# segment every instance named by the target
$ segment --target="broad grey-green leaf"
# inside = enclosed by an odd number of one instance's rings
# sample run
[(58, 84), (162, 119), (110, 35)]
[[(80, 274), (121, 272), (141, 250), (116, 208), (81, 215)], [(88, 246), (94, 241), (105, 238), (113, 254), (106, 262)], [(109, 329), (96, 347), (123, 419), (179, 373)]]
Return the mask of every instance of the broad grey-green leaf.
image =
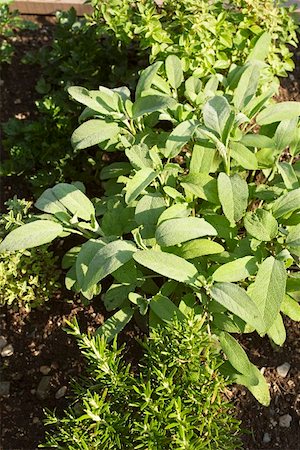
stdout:
[(203, 115), (204, 123), (206, 127), (217, 132), (219, 136), (222, 136), (223, 131), (227, 120), (229, 117), (231, 111), (230, 106), (227, 100), (224, 96), (215, 96), (208, 101), (205, 105), (203, 109)]
[(140, 97), (143, 91), (148, 90), (151, 86), (154, 79), (158, 71), (162, 64), (162, 61), (158, 61), (150, 66), (143, 70), (138, 81), (136, 89), (136, 99)]
[(243, 111), (246, 105), (248, 104), (255, 94), (258, 86), (260, 70), (258, 64), (252, 63), (246, 69), (243, 73), (235, 90), (233, 96), (233, 101), (235, 108), (239, 111)]
[(273, 213), (275, 218), (279, 218), (285, 215), (293, 212), (300, 209), (300, 188), (291, 191), (281, 196), (274, 202), (273, 209)]
[(181, 184), (182, 186), (188, 194), (192, 194), (207, 201), (215, 204), (219, 204), (218, 191), (217, 180), (208, 174), (206, 173), (191, 173), (186, 176), (182, 177), (182, 181)]
[(83, 285), (88, 268), (92, 260), (97, 252), (107, 244), (104, 240), (100, 239), (99, 240), (91, 239), (83, 244), (79, 253), (76, 259), (75, 268), (76, 266), (76, 276), (78, 288), (81, 289)]
[(218, 243), (208, 239), (196, 239), (192, 241), (184, 243), (177, 249), (176, 254), (181, 257), (185, 259), (190, 259), (197, 258), (201, 256), (222, 253), (225, 249)]
[(245, 146), (239, 142), (232, 142), (230, 145), (231, 152), (230, 154), (233, 159), (242, 167), (248, 170), (257, 170), (258, 166), (257, 160), (255, 154), (252, 152)]
[[(251, 363), (251, 374), (235, 374), (232, 380), (239, 384), (243, 385), (248, 388), (253, 395), (261, 404), (265, 406), (269, 406), (270, 402), (270, 396), (269, 387), (263, 375), (255, 365)], [(256, 376), (258, 382), (254, 384), (251, 382), (252, 376)]]
[(275, 132), (273, 139), (274, 144), (274, 148), (279, 151), (282, 151), (291, 144), (294, 139), (295, 133), (297, 126), (298, 121), (298, 117), (297, 117), (293, 119), (282, 120), (284, 121), (280, 122)]
[(183, 320), (185, 317), (183, 313), (179, 309), (169, 298), (159, 293), (153, 297), (150, 302), (150, 308), (159, 318), (165, 322), (172, 322), (175, 317), (179, 320)]
[(166, 142), (166, 150), (163, 155), (167, 158), (173, 158), (179, 154), (183, 146), (188, 143), (191, 139), (196, 128), (199, 122), (193, 119), (191, 120), (187, 120), (182, 122), (178, 125), (176, 127), (170, 134)]
[(159, 193), (154, 193), (152, 194), (147, 194), (142, 197), (138, 202), (135, 211), (135, 219), (138, 225), (155, 225), (157, 222), (159, 217), (163, 212), (166, 208), (166, 204), (163, 196)]
[(290, 296), (289, 295), (285, 295), (283, 302), (281, 304), (281, 311), (290, 318), (295, 321), (300, 321), (300, 306), (298, 302)]
[(222, 332), (219, 337), (221, 346), (223, 351), (227, 357), (231, 365), (241, 374), (249, 376), (249, 381), (254, 385), (258, 383), (258, 380), (255, 373), (252, 370), (252, 365), (250, 362), (246, 353), (241, 346), (230, 334), (226, 332)]
[(99, 103), (98, 99), (101, 94), (100, 91), (89, 91), (83, 87), (77, 86), (73, 86), (69, 88), (68, 87), (68, 92), (71, 96), (74, 99), (80, 103), (86, 106), (97, 113), (106, 114), (110, 111), (105, 106), (105, 102), (103, 106), (103, 104)]
[(267, 31), (260, 36), (256, 42), (247, 59), (247, 61), (252, 61), (250, 60), (259, 61), (263, 61), (266, 59), (269, 54), (272, 36)]
[(108, 275), (112, 273), (131, 259), (134, 253), (137, 249), (133, 243), (128, 241), (118, 240), (111, 242), (98, 250), (89, 264), (83, 285), (83, 291), (88, 290), (92, 285), (96, 284)]
[(115, 309), (120, 307), (127, 298), (129, 293), (133, 290), (134, 290), (135, 286), (127, 283), (123, 283), (125, 284), (112, 284), (103, 296), (102, 298), (106, 309), (108, 311), (112, 311)]
[(22, 225), (9, 233), (0, 244), (0, 253), (8, 251), (9, 252), (37, 247), (50, 242), (60, 235), (63, 231), (63, 228), (61, 224), (48, 220), (38, 220)]
[(194, 283), (198, 275), (198, 273), (194, 265), (175, 255), (157, 251), (153, 250), (143, 250), (136, 252), (133, 256), (136, 262), (149, 269), (164, 276), (178, 281), (183, 283), (190, 284)]
[(300, 256), (300, 224), (298, 224), (298, 225), (290, 227), (289, 228), (289, 233), (287, 237), (286, 242), (290, 251), (298, 256)]
[(257, 306), (264, 324), (264, 332), (268, 331), (273, 324), (278, 314), (285, 295), (287, 274), (283, 262), (276, 259), (272, 256), (269, 256), (260, 266), (255, 281), (251, 286), (249, 290), (249, 294), (252, 300)]
[(126, 186), (126, 191), (125, 200), (127, 204), (128, 204), (135, 200), (152, 181), (157, 177), (157, 173), (150, 168), (145, 168), (138, 171), (128, 182)]
[(166, 59), (165, 63), (165, 67), (168, 80), (171, 86), (175, 89), (176, 89), (180, 86), (184, 79), (183, 75), (182, 64), (179, 58), (175, 55), (169, 55)]
[(144, 144), (141, 144), (137, 145), (133, 145), (133, 146), (126, 149), (125, 152), (126, 155), (134, 168), (138, 170), (146, 167), (151, 168), (153, 168), (153, 163), (149, 155), (149, 151), (148, 147)]
[(269, 241), (273, 240), (276, 236), (278, 231), (278, 225), (276, 220), (271, 213), (265, 210), (261, 209), (257, 209), (253, 212), (246, 213), (244, 220), (244, 225), (248, 233), (256, 239), (260, 241)]
[(278, 313), (272, 325), (269, 329), (267, 333), (268, 337), (272, 339), (272, 340), (276, 345), (281, 346), (283, 345), (286, 339), (286, 332), (284, 324), (280, 313)]
[(99, 327), (96, 331), (96, 335), (104, 336), (107, 341), (108, 342), (112, 341), (115, 336), (127, 325), (133, 316), (134, 312), (130, 307), (125, 307), (116, 312), (115, 314), (105, 321), (103, 325)]
[(218, 175), (218, 192), (223, 211), (226, 217), (230, 222), (233, 225), (240, 220), (243, 216), (246, 210), (248, 203), (248, 186), (245, 180), (240, 177), (240, 175), (236, 174), (230, 177), (223, 172)]
[(214, 158), (216, 153), (216, 148), (211, 148), (205, 147), (198, 145), (194, 145), (191, 158), (190, 165), (190, 174), (197, 174), (201, 173), (208, 174), (212, 171), (213, 163)]
[(55, 214), (61, 212), (67, 212), (67, 210), (57, 198), (54, 194), (53, 192), (53, 188), (47, 188), (42, 194), (35, 203), (36, 208), (37, 208), (42, 211), (51, 214)]
[(281, 175), (287, 190), (291, 190), (299, 188), (299, 181), (294, 170), (292, 165), (286, 162), (281, 162), (277, 164), (277, 165), (279, 172)]
[(115, 123), (108, 123), (103, 120), (97, 119), (92, 119), (86, 122), (85, 122), (78, 127), (73, 133), (71, 139), (71, 143), (75, 150), (87, 148), (98, 144), (114, 137), (119, 133), (119, 126)]
[(217, 235), (215, 228), (203, 219), (194, 217), (189, 217), (185, 218), (177, 218), (164, 221), (158, 225), (155, 235), (157, 242), (160, 246), (165, 247), (174, 245), (204, 236), (209, 235), (213, 236)]
[(255, 274), (257, 270), (257, 261), (255, 257), (251, 256), (244, 256), (246, 257), (239, 258), (235, 260), (222, 265), (213, 273), (212, 278), (214, 281), (223, 282), (235, 282), (243, 280)]
[(262, 332), (265, 328), (262, 320), (260, 311), (257, 306), (253, 301), (248, 295), (245, 290), (238, 286), (232, 283), (225, 282), (223, 283), (218, 283), (213, 286), (211, 290), (211, 295), (214, 300), (219, 303), (230, 311), (235, 314), (247, 323), (255, 328), (258, 332)]
[(115, 162), (107, 166), (104, 166), (100, 173), (100, 179), (103, 180), (108, 180), (114, 178), (118, 178), (119, 176), (126, 175), (130, 173), (132, 169), (132, 165), (128, 162)]
[(164, 211), (160, 216), (158, 220), (159, 224), (166, 220), (183, 217), (188, 217), (191, 211), (191, 209), (189, 208), (187, 203), (179, 203), (171, 206)]
[(173, 98), (165, 96), (155, 95), (149, 95), (147, 96), (138, 98), (133, 105), (133, 118), (135, 119), (145, 114), (154, 112), (163, 111), (167, 110), (170, 107), (175, 106), (176, 102)]
[(87, 221), (91, 220), (91, 216), (95, 214), (95, 210), (93, 204), (83, 192), (75, 186), (70, 184), (64, 183), (60, 183), (52, 188), (52, 192), (57, 199), (68, 211), (74, 215), (76, 215), (80, 218)]
[(286, 120), (289, 120), (300, 116), (300, 102), (286, 101), (288, 102), (282, 102), (267, 106), (264, 110), (259, 113), (256, 118), (256, 122), (260, 125), (265, 125)]

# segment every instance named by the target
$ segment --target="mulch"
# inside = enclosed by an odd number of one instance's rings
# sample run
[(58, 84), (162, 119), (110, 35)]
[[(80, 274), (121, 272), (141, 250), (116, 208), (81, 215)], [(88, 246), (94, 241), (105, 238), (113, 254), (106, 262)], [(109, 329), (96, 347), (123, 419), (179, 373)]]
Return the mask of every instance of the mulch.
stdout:
[[(96, 299), (88, 306), (83, 306), (80, 301), (69, 292), (62, 290), (56, 297), (41, 308), (28, 313), (22, 310), (18, 312), (3, 308), (0, 317), (1, 333), (14, 348), (13, 356), (2, 358), (1, 381), (10, 381), (10, 395), (1, 399), (0, 420), (2, 436), (2, 450), (35, 450), (44, 438), (44, 429), (43, 422), (45, 409), (61, 411), (69, 404), (70, 385), (71, 381), (84, 373), (84, 362), (76, 344), (75, 339), (64, 331), (65, 321), (76, 317), (83, 331), (93, 331), (103, 322), (105, 311), (100, 299)], [(251, 359), (264, 373), (270, 386), (272, 401), (270, 407), (264, 407), (259, 404), (244, 387), (234, 387), (228, 395), (236, 406), (237, 415), (242, 421), (242, 426), (248, 431), (243, 438), (245, 450), (273, 449), (288, 450), (300, 450), (300, 329), (297, 323), (286, 320), (287, 340), (283, 348), (273, 347), (268, 339), (261, 339), (258, 335), (241, 336), (240, 340)], [(16, 52), (11, 65), (4, 68), (0, 76), (3, 81), (1, 97), (1, 121), (5, 121), (10, 117), (17, 117), (21, 118), (34, 117), (35, 112), (34, 101), (39, 97), (34, 87), (39, 75), (38, 67), (21, 64), (21, 58), (27, 50), (48, 44), (51, 39), (52, 24), (44, 21), (41, 28), (34, 32), (22, 32), (15, 42)], [(283, 79), (279, 101), (300, 100), (300, 51), (295, 54), (296, 70), (287, 78)], [(1, 184), (1, 204), (15, 194), (27, 197), (26, 187), (18, 178), (14, 177)], [(134, 338), (137, 334), (136, 328), (132, 325), (125, 330), (122, 337), (129, 345), (127, 352), (129, 360), (135, 361), (140, 353)], [(46, 398), (42, 399), (37, 396), (37, 388), (43, 375), (40, 370), (43, 365), (49, 368), (49, 387)], [(276, 367), (286, 362), (292, 365), (288, 374), (284, 379), (277, 374)], [(290, 427), (286, 428), (279, 425), (280, 416), (290, 414), (292, 419)], [(59, 389), (66, 386), (66, 395), (57, 400), (56, 395)], [(270, 441), (266, 444), (266, 432)]]

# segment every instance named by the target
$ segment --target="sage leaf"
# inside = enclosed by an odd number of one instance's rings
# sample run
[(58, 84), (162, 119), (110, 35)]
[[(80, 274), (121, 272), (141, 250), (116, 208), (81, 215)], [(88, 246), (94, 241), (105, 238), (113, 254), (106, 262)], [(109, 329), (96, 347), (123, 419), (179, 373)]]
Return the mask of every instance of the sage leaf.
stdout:
[(274, 322), (278, 314), (285, 295), (287, 274), (283, 262), (276, 259), (273, 256), (269, 256), (260, 266), (255, 281), (251, 286), (249, 290), (249, 294), (252, 300), (257, 306), (264, 324), (264, 332), (268, 331)]
[(73, 133), (71, 139), (72, 146), (76, 150), (84, 149), (98, 144), (114, 137), (119, 133), (119, 126), (115, 123), (109, 123), (99, 119), (92, 119), (85, 122), (78, 127)]
[(194, 265), (175, 255), (163, 252), (152, 250), (142, 250), (137, 252), (132, 256), (136, 262), (149, 269), (164, 276), (177, 281), (188, 284), (193, 284), (196, 280), (198, 273)]
[(150, 168), (145, 168), (138, 171), (128, 182), (126, 186), (126, 191), (125, 200), (127, 204), (128, 204), (135, 200), (152, 181), (157, 177), (157, 173)]
[(196, 239), (192, 241), (184, 243), (180, 247), (176, 249), (176, 254), (181, 257), (188, 260), (200, 257), (205, 255), (209, 255), (221, 253), (225, 250), (223, 246), (218, 243), (208, 239)]
[(136, 99), (140, 97), (141, 97), (142, 92), (147, 90), (150, 88), (157, 73), (163, 62), (159, 61), (150, 66), (143, 70), (139, 78), (136, 89), (136, 94), (135, 92)]
[(242, 144), (239, 142), (232, 142), (230, 146), (231, 153), (230, 153), (232, 158), (242, 167), (248, 170), (257, 170), (258, 166), (258, 163), (255, 154), (250, 150)]
[(291, 190), (299, 188), (299, 182), (295, 172), (291, 164), (284, 162), (282, 162), (277, 164), (278, 170), (281, 175), (285, 185), (288, 190)]
[(83, 244), (77, 257), (75, 262), (76, 272), (77, 285), (79, 289), (82, 289), (86, 274), (89, 266), (96, 253), (108, 243), (101, 239), (97, 240), (91, 239)]
[(286, 120), (290, 120), (296, 118), (300, 116), (300, 102), (286, 101), (288, 102), (282, 102), (267, 106), (264, 110), (259, 113), (256, 118), (256, 122), (260, 125), (265, 125)]
[(130, 307), (125, 307), (116, 312), (115, 314), (105, 321), (103, 325), (99, 327), (96, 331), (96, 335), (104, 336), (107, 342), (112, 341), (115, 336), (120, 333), (124, 327), (128, 324), (133, 316), (134, 312)]
[(291, 191), (281, 196), (274, 202), (273, 207), (273, 213), (275, 218), (279, 218), (285, 215), (293, 212), (300, 209), (300, 188)]
[(0, 252), (9, 252), (37, 247), (50, 242), (60, 235), (63, 231), (63, 228), (61, 224), (48, 220), (37, 220), (32, 222), (22, 225), (9, 233), (0, 244)]
[(214, 281), (223, 282), (235, 282), (243, 280), (255, 274), (257, 270), (257, 262), (255, 257), (249, 256), (244, 256), (246, 257), (239, 258), (235, 260), (222, 265), (213, 273), (212, 278)]
[(187, 120), (182, 122), (178, 125), (175, 128), (170, 134), (166, 142), (166, 150), (163, 155), (167, 158), (173, 158), (179, 154), (183, 146), (188, 143), (191, 139), (196, 128), (199, 122), (196, 120)]
[(265, 329), (264, 324), (261, 318), (260, 311), (257, 306), (254, 302), (248, 295), (245, 290), (238, 286), (232, 283), (225, 282), (223, 283), (218, 283), (213, 286), (211, 290), (211, 295), (214, 300), (219, 303), (230, 311), (235, 314), (247, 323), (255, 328), (258, 332), (262, 332)]
[(281, 304), (281, 312), (283, 313), (295, 321), (300, 321), (300, 306), (298, 302), (294, 299), (288, 295), (285, 295), (283, 302)]
[(224, 96), (215, 96), (208, 101), (205, 105), (203, 109), (203, 117), (205, 126), (210, 129), (217, 132), (219, 136), (222, 136), (223, 131), (226, 123), (230, 115), (231, 110), (230, 106), (228, 102)]
[[(71, 214), (76, 216), (84, 220), (89, 221), (91, 220), (91, 216), (95, 215), (95, 210), (93, 204), (83, 192), (75, 186), (71, 184), (64, 183), (60, 183), (52, 188), (52, 192), (56, 198)], [(39, 200), (41, 203), (41, 196)]]
[(269, 241), (273, 240), (276, 236), (278, 232), (278, 225), (276, 220), (271, 213), (265, 210), (257, 208), (254, 212), (250, 212), (246, 213), (244, 220), (244, 225), (247, 231), (251, 236), (260, 241)]
[(179, 320), (183, 320), (185, 317), (183, 313), (179, 309), (169, 298), (160, 294), (158, 294), (151, 298), (150, 305), (151, 310), (163, 321), (166, 322), (172, 322), (175, 317)]
[(149, 151), (148, 148), (145, 144), (141, 144), (139, 145), (134, 145), (130, 147), (125, 150), (125, 153), (131, 163), (132, 166), (137, 170), (145, 168), (153, 168), (153, 163), (149, 155)]
[(234, 92), (233, 97), (233, 101), (235, 108), (239, 111), (243, 111), (244, 109), (254, 96), (256, 93), (259, 80), (260, 70), (258, 64), (252, 63), (246, 69), (243, 73)]
[(170, 55), (166, 58), (165, 65), (166, 73), (168, 80), (170, 84), (174, 89), (178, 89), (178, 88), (184, 80), (182, 66), (180, 59), (175, 55)]
[(231, 177), (222, 172), (218, 175), (218, 193), (224, 214), (231, 224), (233, 226), (242, 218), (246, 210), (248, 203), (248, 186), (245, 180), (243, 180), (237, 173)]
[(133, 110), (133, 119), (135, 119), (146, 114), (154, 112), (163, 111), (167, 110), (170, 107), (175, 106), (176, 102), (173, 98), (165, 96), (157, 95), (149, 95), (147, 96), (138, 98), (133, 105), (132, 112)]
[(133, 243), (128, 241), (117, 240), (107, 244), (96, 252), (92, 260), (90, 261), (83, 285), (83, 291), (87, 291), (92, 286), (100, 281), (108, 275), (112, 273), (131, 259), (134, 253), (137, 249)]
[(194, 217), (189, 217), (185, 218), (176, 218), (164, 221), (158, 225), (155, 235), (158, 244), (163, 247), (166, 247), (174, 245), (204, 236), (209, 235), (213, 236), (217, 235), (215, 228), (203, 219)]
[(283, 345), (286, 339), (286, 332), (284, 324), (280, 313), (279, 312), (273, 323), (269, 329), (267, 333), (268, 336), (276, 345), (281, 346)]
[(287, 237), (286, 242), (288, 244), (288, 248), (292, 253), (298, 255), (296, 256), (300, 256), (300, 224), (298, 224), (298, 225), (290, 227), (289, 228), (289, 233)]

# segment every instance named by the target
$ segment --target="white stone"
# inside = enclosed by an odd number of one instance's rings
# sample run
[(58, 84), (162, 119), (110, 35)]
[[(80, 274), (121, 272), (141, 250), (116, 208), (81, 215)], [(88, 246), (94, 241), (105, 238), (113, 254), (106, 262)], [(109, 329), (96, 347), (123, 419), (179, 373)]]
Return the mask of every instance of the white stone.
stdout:
[(289, 428), (291, 424), (292, 420), (292, 419), (291, 415), (287, 414), (284, 415), (279, 418), (279, 425), (282, 427)]
[(40, 368), (40, 372), (44, 375), (48, 375), (50, 373), (51, 369), (51, 367), (44, 365), (43, 364)]
[(291, 365), (287, 362), (284, 363), (276, 368), (276, 370), (277, 372), (280, 377), (285, 378), (287, 375), (290, 369)]
[(6, 345), (1, 351), (1, 356), (4, 357), (9, 357), (13, 355), (14, 351), (14, 349), (12, 345), (10, 344)]
[(271, 437), (269, 433), (264, 433), (263, 438), (263, 443), (270, 443), (271, 441)]
[(60, 398), (64, 397), (67, 391), (67, 387), (65, 386), (63, 386), (56, 392), (55, 397), (56, 399), (60, 399)]

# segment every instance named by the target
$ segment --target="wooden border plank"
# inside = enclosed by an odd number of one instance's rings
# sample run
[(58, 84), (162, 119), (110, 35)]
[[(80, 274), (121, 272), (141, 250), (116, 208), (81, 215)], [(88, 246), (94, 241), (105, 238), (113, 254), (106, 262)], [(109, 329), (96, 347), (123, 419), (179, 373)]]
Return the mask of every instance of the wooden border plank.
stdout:
[(93, 10), (92, 6), (88, 4), (84, 4), (84, 0), (16, 0), (9, 6), (13, 10), (18, 10), (21, 14), (32, 15), (54, 15), (58, 11), (64, 11), (68, 10), (72, 7), (74, 7), (80, 17), (85, 14), (91, 14)]

